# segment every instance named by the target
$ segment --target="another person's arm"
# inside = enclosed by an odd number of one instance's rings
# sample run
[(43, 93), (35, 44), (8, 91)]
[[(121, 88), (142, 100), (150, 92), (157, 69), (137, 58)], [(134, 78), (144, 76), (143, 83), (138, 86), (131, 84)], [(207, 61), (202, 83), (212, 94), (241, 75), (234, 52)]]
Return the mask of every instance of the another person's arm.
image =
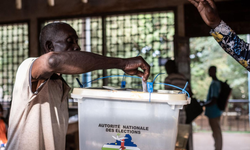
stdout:
[[(150, 73), (150, 67), (145, 61), (142, 57), (127, 58), (127, 59), (108, 57), (103, 56), (88, 52), (78, 51), (68, 51), (66, 52), (51, 52), (47, 53), (36, 59), (32, 67), (32, 73), (31, 73), (33, 80), (41, 80), (49, 78), (53, 73), (70, 74), (78, 74), (87, 72), (100, 69), (110, 69), (114, 68), (121, 69), (126, 73), (132, 75), (136, 75), (142, 77), (143, 75), (143, 80), (147, 80)], [(140, 67), (143, 71), (138, 70)]]
[(216, 40), (224, 50), (243, 66), (248, 70), (250, 70), (250, 53), (248, 52), (249, 48), (249, 44), (240, 39), (231, 28), (224, 23), (219, 16), (217, 10), (216, 6), (213, 0), (189, 0), (197, 9), (199, 12), (203, 20), (206, 24), (212, 28), (212, 30), (210, 33)]
[(210, 106), (214, 104), (216, 104), (217, 100), (217, 98), (216, 97), (212, 97), (210, 100), (202, 103), (201, 106)]
[(224, 50), (243, 66), (248, 70), (250, 70), (250, 61), (249, 44), (244, 41), (238, 37), (232, 29), (228, 26), (227, 26), (225, 22), (221, 21), (221, 23), (214, 29), (212, 29), (210, 33)]

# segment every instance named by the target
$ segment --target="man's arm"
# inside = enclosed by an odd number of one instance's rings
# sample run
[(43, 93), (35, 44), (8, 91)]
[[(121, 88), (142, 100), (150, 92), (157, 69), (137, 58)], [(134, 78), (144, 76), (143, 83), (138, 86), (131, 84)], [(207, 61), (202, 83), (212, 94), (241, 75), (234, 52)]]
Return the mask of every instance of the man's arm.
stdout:
[[(53, 73), (68, 74), (78, 74), (87, 72), (100, 69), (109, 69), (113, 68), (122, 69), (126, 73), (130, 75), (136, 75), (142, 77), (143, 75), (143, 80), (147, 80), (150, 73), (150, 68), (149, 66), (142, 57), (127, 58), (127, 59), (108, 57), (103, 56), (88, 52), (76, 51), (68, 51), (66, 52), (51, 52), (47, 53), (36, 59), (32, 67), (32, 71), (31, 75), (34, 80), (41, 80), (49, 78)], [(140, 68), (145, 72), (143, 72), (137, 69)]]
[(212, 30), (210, 33), (224, 50), (243, 66), (248, 70), (250, 70), (250, 55), (249, 51), (250, 47), (249, 44), (240, 39), (231, 28), (224, 23), (219, 16), (214, 2), (213, 0), (189, 0), (197, 9), (199, 12), (203, 20), (206, 24), (212, 28)]
[(211, 34), (223, 49), (244, 67), (248, 70), (250, 70), (250, 55), (249, 51), (250, 47), (249, 44), (244, 41), (238, 37), (234, 31), (228, 26), (227, 26), (225, 22), (221, 21), (221, 22), (215, 29), (211, 30), (210, 34)]
[(212, 97), (212, 99), (201, 104), (203, 106), (210, 106), (214, 104), (216, 104), (217, 100), (217, 98), (216, 97)]

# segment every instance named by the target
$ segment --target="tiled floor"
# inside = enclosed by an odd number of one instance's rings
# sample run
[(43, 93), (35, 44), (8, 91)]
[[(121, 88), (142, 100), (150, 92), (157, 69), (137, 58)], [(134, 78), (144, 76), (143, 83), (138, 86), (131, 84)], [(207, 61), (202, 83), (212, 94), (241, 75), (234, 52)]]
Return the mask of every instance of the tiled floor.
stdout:
[[(250, 150), (250, 133), (233, 133), (223, 132), (223, 150)], [(214, 150), (214, 146), (213, 148), (214, 143), (211, 132), (195, 132), (197, 133), (193, 133), (193, 141), (194, 150)]]

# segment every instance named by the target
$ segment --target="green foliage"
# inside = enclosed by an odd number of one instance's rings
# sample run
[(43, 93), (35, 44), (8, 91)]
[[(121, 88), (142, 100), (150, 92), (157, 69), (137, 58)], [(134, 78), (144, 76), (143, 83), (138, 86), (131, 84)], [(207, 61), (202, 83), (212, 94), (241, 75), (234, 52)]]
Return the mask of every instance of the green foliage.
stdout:
[(29, 51), (28, 30), (28, 24), (24, 23), (14, 23), (16, 24), (11, 24), (1, 25), (0, 28), (0, 71), (1, 69), (0, 78), (1, 78), (0, 82), (0, 86), (3, 90), (3, 95), (9, 97), (7, 96), (11, 97), (17, 69), (21, 62), (27, 58), (28, 58)]
[[(167, 12), (150, 12), (135, 14), (113, 15), (107, 16), (105, 19), (105, 26), (102, 26), (102, 21), (101, 17), (92, 17), (88, 19), (68, 19), (58, 20), (69, 23), (76, 31), (79, 37), (79, 44), (83, 51), (87, 47), (85, 39), (85, 31), (90, 31), (91, 43), (89, 46), (91, 47), (91, 52), (102, 54), (103, 46), (104, 44), (107, 50), (106, 52), (106, 56), (113, 57), (128, 58), (137, 56), (140, 52), (140, 54), (151, 66), (151, 73), (149, 78), (150, 82), (158, 73), (165, 73), (164, 67), (158, 65), (158, 57), (169, 58), (173, 58), (174, 53), (173, 52), (174, 48), (173, 45), (173, 37), (175, 33), (174, 18), (174, 12), (171, 11)], [(63, 75), (68, 84), (72, 87), (77, 87), (79, 86), (75, 79), (77, 76), (81, 81), (81, 75)], [(132, 79), (126, 78), (127, 84), (132, 86), (128, 88), (136, 88), (141, 87), (141, 79)], [(108, 79), (108, 84), (111, 86), (120, 86), (122, 78), (113, 78)], [(114, 69), (107, 70), (107, 75), (123, 75), (124, 73), (122, 70)], [(103, 76), (102, 70), (96, 71), (91, 71), (91, 79), (95, 79), (99, 78)], [(92, 83), (92, 87), (98, 87), (102, 86), (102, 80), (99, 80)], [(87, 22), (87, 20), (90, 21), (90, 30), (86, 30), (84, 26)], [(164, 75), (158, 77), (156, 82), (163, 82), (165, 77)], [(156, 84), (153, 89), (163, 89), (163, 85)], [(104, 35), (105, 37), (105, 44), (102, 40)], [(105, 28), (105, 34), (102, 34)], [(48, 22), (44, 23), (47, 24)]]
[[(149, 79), (150, 82), (158, 73), (165, 73), (164, 67), (158, 65), (158, 59), (160, 56), (164, 58), (168, 57), (173, 59), (173, 36), (175, 32), (174, 25), (174, 13), (170, 11), (171, 12), (162, 12), (148, 13), (132, 14), (117, 16), (108, 16), (106, 19), (106, 35), (107, 39), (106, 43), (107, 47), (107, 56), (124, 58), (133, 57), (137, 56), (139, 54), (150, 64), (151, 68), (151, 73)], [(138, 84), (141, 88), (141, 81), (133, 79), (126, 79), (128, 85), (133, 85), (132, 89), (133, 88), (137, 88)], [(112, 70), (108, 71), (108, 75), (123, 75), (123, 70)], [(112, 78), (112, 84), (117, 84), (116, 86), (120, 84), (120, 79)], [(163, 82), (165, 77), (164, 75), (157, 78), (157, 82)], [(153, 89), (161, 89), (164, 87), (162, 85), (156, 84)]]
[[(217, 67), (217, 78), (223, 81), (228, 80), (228, 82), (233, 89), (232, 95), (232, 99), (248, 99), (248, 93), (247, 80), (248, 82), (247, 70), (243, 67), (223, 50), (219, 45), (214, 39), (213, 37), (200, 37), (198, 38), (190, 38), (190, 47), (191, 69), (191, 77), (192, 89), (194, 94), (196, 98), (202, 100), (206, 99), (207, 92), (212, 79), (208, 75), (208, 71), (209, 66), (213, 65)], [(246, 36), (243, 35), (239, 37), (245, 40)]]

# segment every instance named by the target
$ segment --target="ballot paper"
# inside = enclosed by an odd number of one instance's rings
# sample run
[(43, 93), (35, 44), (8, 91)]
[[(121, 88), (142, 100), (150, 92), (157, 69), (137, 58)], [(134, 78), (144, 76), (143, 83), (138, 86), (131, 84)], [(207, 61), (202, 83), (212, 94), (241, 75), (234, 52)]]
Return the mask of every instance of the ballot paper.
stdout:
[(143, 76), (142, 78), (142, 84), (143, 92), (147, 92), (147, 82), (145, 81), (143, 81)]

